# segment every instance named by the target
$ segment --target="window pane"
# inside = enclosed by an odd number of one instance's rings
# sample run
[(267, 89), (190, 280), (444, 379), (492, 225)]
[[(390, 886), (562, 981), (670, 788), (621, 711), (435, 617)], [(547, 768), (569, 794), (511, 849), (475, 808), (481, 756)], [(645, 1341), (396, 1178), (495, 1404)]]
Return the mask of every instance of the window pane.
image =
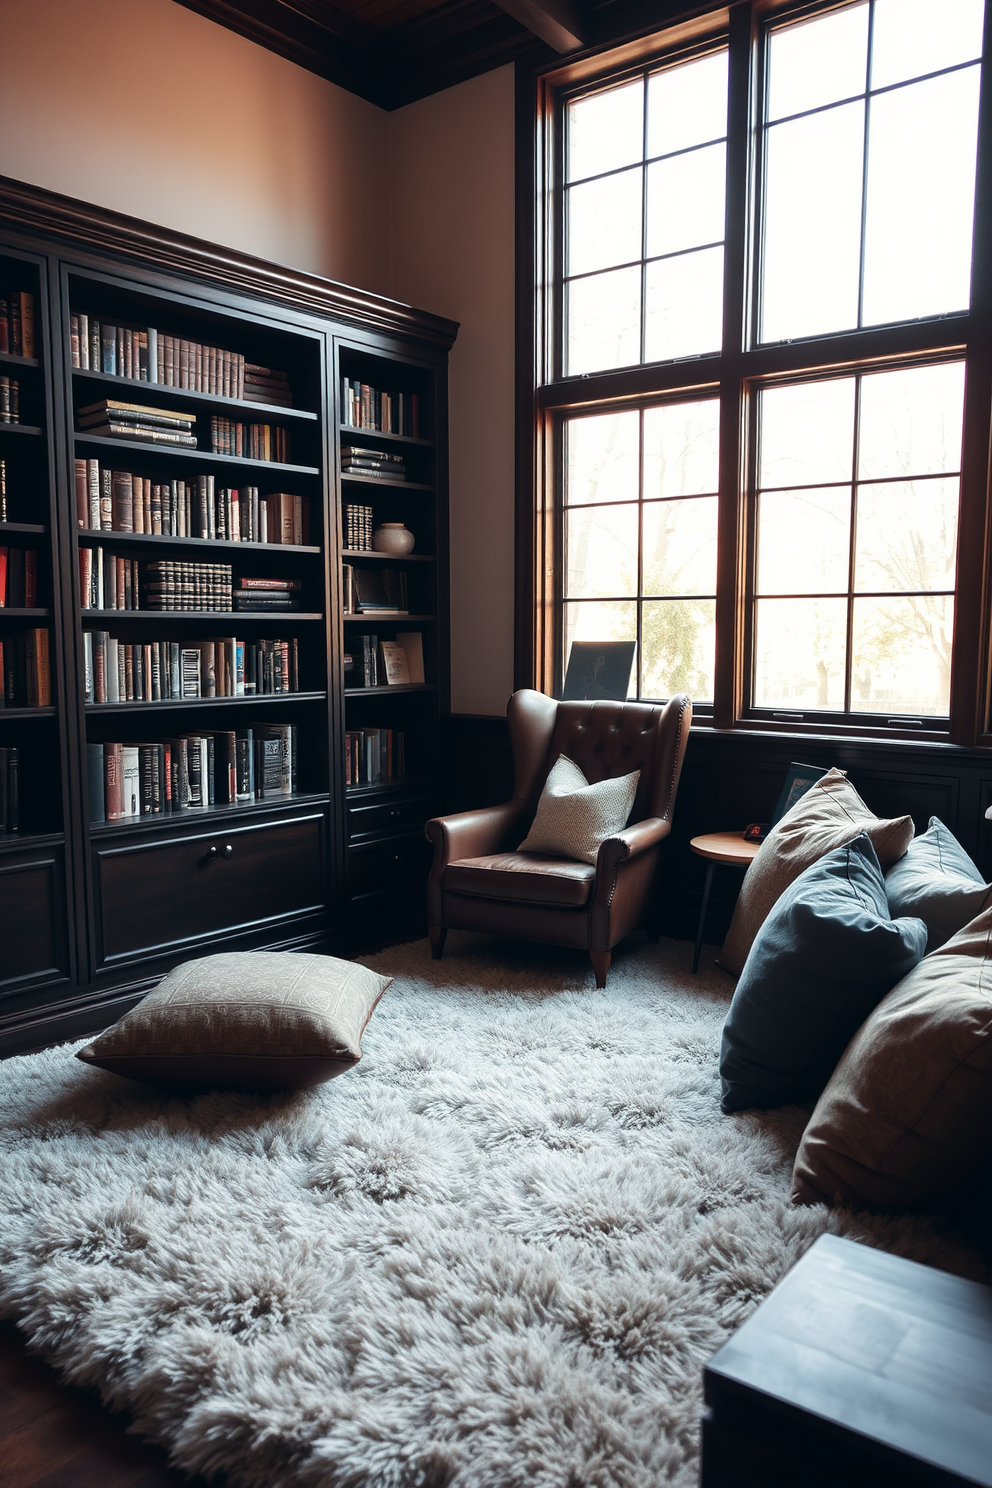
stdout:
[(866, 85), (867, 55), (868, 5), (862, 4), (827, 16), (771, 32), (768, 53), (768, 95), (767, 118), (771, 120), (802, 112), (863, 93)]
[(640, 260), (642, 256), (642, 171), (640, 167), (568, 189), (567, 198), (568, 215), (567, 234), (567, 274), (573, 275)]
[(948, 597), (931, 596), (917, 599), (856, 600), (854, 604), (851, 708), (856, 710), (892, 714), (947, 716), (949, 709), (953, 600)]
[(714, 594), (716, 590), (717, 536), (717, 497), (710, 497), (652, 502), (645, 504), (643, 522), (643, 594), (656, 596), (701, 595)]
[(848, 588), (851, 493), (847, 487), (761, 493), (758, 502), (756, 593), (764, 595), (846, 593)]
[[(617, 640), (636, 640), (636, 601), (592, 602), (566, 603), (564, 607), (565, 656), (566, 664), (572, 641), (599, 642)], [(627, 696), (637, 697), (637, 668), (635, 655)]]
[(611, 271), (571, 282), (567, 288), (567, 374), (572, 375), (635, 364), (640, 361), (640, 268), (635, 267)]
[(713, 398), (705, 401), (675, 404), (646, 410), (644, 415), (644, 494), (646, 498), (704, 494), (718, 491), (719, 434), (719, 402)]
[(638, 413), (615, 414), (568, 420), (566, 427), (566, 475), (565, 504), (636, 500), (638, 493)]
[(964, 386), (964, 363), (960, 362), (870, 375), (862, 378), (859, 438), (859, 476), (879, 478), (954, 472), (960, 469)]
[(723, 248), (713, 248), (658, 261), (648, 265), (646, 275), (645, 360), (659, 361), (717, 352), (722, 345)]
[(577, 507), (569, 510), (566, 519), (566, 593), (570, 598), (637, 595), (638, 507), (634, 503), (620, 506), (594, 507)]
[(853, 462), (855, 379), (846, 378), (765, 390), (760, 393), (760, 487), (783, 487), (851, 480)]
[(761, 599), (755, 604), (755, 664), (754, 699), (756, 706), (794, 710), (814, 709), (834, 711), (843, 710), (846, 636), (846, 599)]
[(648, 82), (648, 110), (647, 155), (651, 158), (724, 137), (727, 127), (727, 54), (725, 50), (714, 55), (655, 74)]
[(642, 697), (653, 699), (666, 698), (684, 690), (696, 702), (712, 702), (715, 646), (715, 601), (670, 601), (645, 602), (642, 607), (642, 648), (643, 660)]
[(954, 589), (959, 487), (958, 478), (859, 486), (856, 539), (855, 589), (862, 592), (949, 590)]
[(873, 99), (869, 143), (863, 323), (868, 325), (968, 309), (970, 293), (979, 71), (976, 67), (888, 93)]
[(725, 144), (720, 144), (655, 163), (648, 168), (647, 256), (652, 257), (723, 240), (725, 216)]
[(936, 10), (931, 0), (876, 0), (873, 33), (872, 88), (878, 88), (940, 70), (945, 67), (977, 58), (981, 55), (983, 27), (983, 0), (943, 0)]
[(567, 106), (567, 178), (572, 181), (595, 175), (640, 161), (643, 154), (643, 82), (639, 79), (633, 83), (576, 101)]
[(862, 191), (864, 105), (860, 102), (773, 127), (767, 132), (761, 340), (773, 341), (852, 328), (857, 323)]

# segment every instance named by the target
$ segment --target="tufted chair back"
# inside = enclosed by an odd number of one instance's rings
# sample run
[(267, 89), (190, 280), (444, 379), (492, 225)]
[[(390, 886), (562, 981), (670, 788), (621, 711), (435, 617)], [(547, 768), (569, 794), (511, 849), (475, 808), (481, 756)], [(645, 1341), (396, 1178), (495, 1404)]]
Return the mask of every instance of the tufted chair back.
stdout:
[(527, 801), (533, 813), (550, 770), (561, 754), (570, 757), (592, 783), (641, 770), (641, 776), (630, 821), (635, 822), (650, 817), (669, 819), (673, 804), (680, 760), (681, 720), (689, 699), (677, 696), (664, 704), (624, 703), (609, 701), (558, 702), (530, 689), (515, 692), (507, 708), (516, 771), (515, 798)]

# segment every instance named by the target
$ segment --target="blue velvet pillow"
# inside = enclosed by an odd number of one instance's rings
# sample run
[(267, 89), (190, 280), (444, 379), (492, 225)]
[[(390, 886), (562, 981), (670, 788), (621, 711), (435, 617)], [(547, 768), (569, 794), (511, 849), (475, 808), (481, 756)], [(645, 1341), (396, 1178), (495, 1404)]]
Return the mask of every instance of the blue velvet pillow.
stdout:
[(873, 845), (865, 833), (829, 853), (803, 872), (782, 894), (759, 931), (741, 973), (723, 1031), (721, 1065), (724, 1112), (814, 1099), (823, 1089), (851, 1037), (875, 1006), (923, 958), (927, 933), (924, 921), (913, 918), (890, 919), (883, 877)]
[(927, 952), (937, 949), (992, 904), (992, 886), (985, 883), (977, 867), (946, 826), (935, 816), (930, 819), (927, 831), (914, 838), (905, 854), (885, 874), (885, 884), (890, 913), (895, 916), (912, 915), (923, 919), (928, 931)]

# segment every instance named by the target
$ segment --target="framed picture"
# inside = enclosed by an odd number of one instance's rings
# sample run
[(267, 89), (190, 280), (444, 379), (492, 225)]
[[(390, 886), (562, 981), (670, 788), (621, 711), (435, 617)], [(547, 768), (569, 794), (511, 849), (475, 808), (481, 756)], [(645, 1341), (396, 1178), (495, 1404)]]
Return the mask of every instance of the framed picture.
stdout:
[(794, 762), (790, 766), (770, 825), (774, 826), (811, 787), (828, 772), (828, 768), (806, 765)]
[(636, 645), (636, 641), (576, 642), (571, 644), (561, 700), (607, 700), (626, 701)]

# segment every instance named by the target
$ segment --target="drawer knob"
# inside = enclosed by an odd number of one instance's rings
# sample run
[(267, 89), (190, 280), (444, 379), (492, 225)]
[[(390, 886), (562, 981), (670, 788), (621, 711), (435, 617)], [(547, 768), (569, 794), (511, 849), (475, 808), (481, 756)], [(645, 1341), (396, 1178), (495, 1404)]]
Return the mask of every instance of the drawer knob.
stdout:
[(398, 863), (402, 862), (403, 858), (401, 853), (396, 853), (394, 856), (394, 862)]
[(233, 845), (227, 843), (222, 850), (223, 856), (229, 860), (233, 856)]
[(233, 857), (233, 845), (227, 844), (220, 848), (215, 844), (212, 844), (208, 850), (208, 859), (214, 859), (220, 856), (229, 859)]
[(401, 808), (395, 808), (390, 811), (390, 818), (397, 818), (401, 816)]

